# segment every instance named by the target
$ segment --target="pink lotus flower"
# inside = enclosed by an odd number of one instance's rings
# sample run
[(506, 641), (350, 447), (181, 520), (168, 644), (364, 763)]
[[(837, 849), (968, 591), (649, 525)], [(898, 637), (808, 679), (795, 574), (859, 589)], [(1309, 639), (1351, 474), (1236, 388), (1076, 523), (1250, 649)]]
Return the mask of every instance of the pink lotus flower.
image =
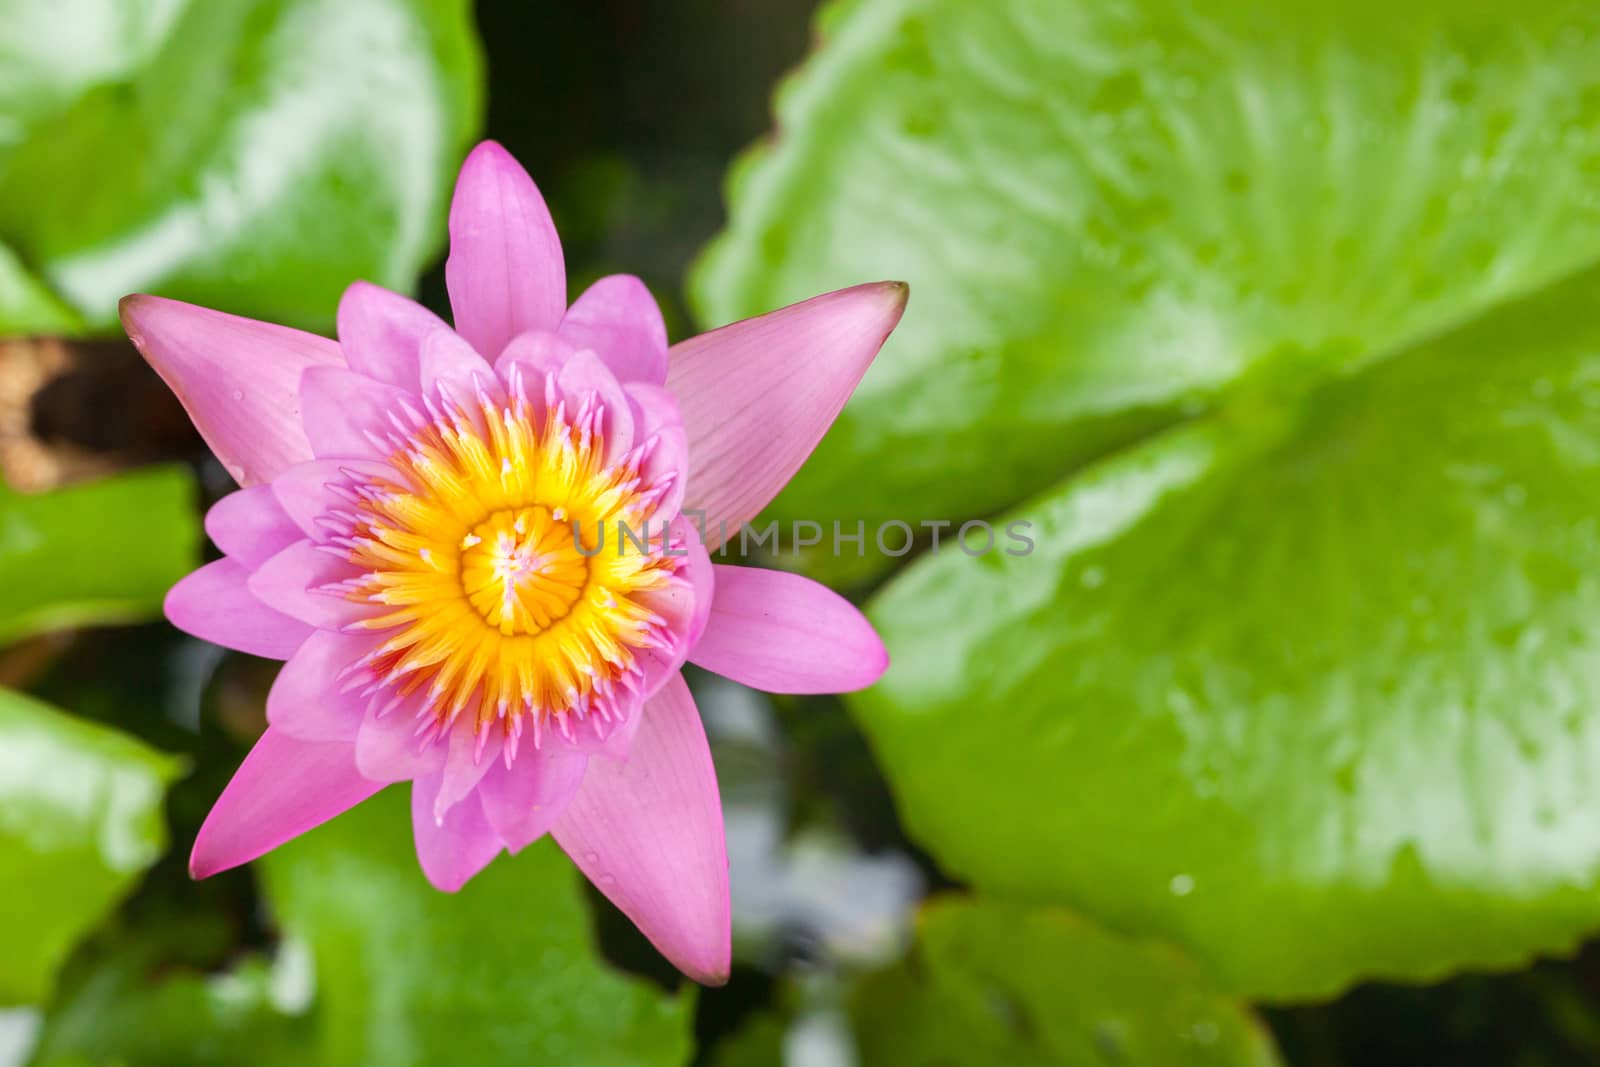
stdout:
[[(169, 593), (165, 611), (179, 628), (229, 648), (287, 661), (267, 699), (268, 726), (202, 825), (189, 865), (199, 878), (245, 863), (396, 782), (411, 781), (415, 845), (424, 874), (440, 890), (456, 891), (503, 849), (516, 852), (549, 831), (582, 871), (686, 974), (706, 984), (726, 980), (730, 949), (728, 870), (719, 795), (705, 735), (680, 669), (685, 659), (754, 687), (780, 692), (846, 691), (872, 684), (886, 667), (886, 652), (865, 618), (832, 591), (793, 574), (712, 564), (685, 509), (705, 511), (708, 530), (737, 529), (771, 499), (810, 454), (903, 312), (907, 287), (883, 282), (832, 293), (668, 347), (660, 311), (636, 277), (604, 277), (567, 308), (564, 259), (548, 210), (530, 178), (500, 146), (485, 142), (465, 161), (450, 210), (447, 276), (455, 329), (411, 301), (365, 282), (350, 286), (337, 309), (338, 342), (165, 299), (132, 295), (121, 305), (124, 327), (242, 488), (212, 508), (205, 525), (225, 557), (192, 573)], [(650, 536), (645, 549), (613, 541), (618, 522)]]

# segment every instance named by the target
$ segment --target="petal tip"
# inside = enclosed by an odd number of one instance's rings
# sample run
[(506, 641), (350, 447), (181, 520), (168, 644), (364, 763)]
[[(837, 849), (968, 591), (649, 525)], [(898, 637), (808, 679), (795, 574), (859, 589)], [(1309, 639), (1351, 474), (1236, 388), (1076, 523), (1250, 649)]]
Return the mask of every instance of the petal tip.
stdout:
[(142, 293), (134, 293), (123, 296), (118, 303), (118, 316), (124, 332), (135, 347), (141, 354), (145, 354), (145, 341), (142, 328), (150, 313), (162, 299)]
[(869, 688), (877, 683), (887, 671), (892, 662), (886, 647), (879, 638), (876, 642), (876, 647), (862, 675), (859, 684), (847, 692), (858, 692)]
[(463, 161), (458, 178), (458, 185), (463, 180), (482, 173), (506, 172), (531, 183), (531, 179), (520, 162), (498, 141), (487, 139), (472, 147)]
[[(417, 855), (419, 867), (426, 881), (438, 892), (454, 895), (460, 892), (501, 850), (496, 848), (494, 854), (480, 857), (476, 861), (464, 863), (456, 862), (438, 863), (425, 860), (421, 851)], [(444, 827), (439, 827), (439, 833), (449, 833)]]
[(486, 358), (493, 358), (518, 334), (531, 329), (555, 330), (568, 306), (564, 260), (554, 222), (536, 184), (519, 162), (496, 141), (480, 142), (462, 163), (451, 200), (448, 223), (450, 249), (444, 267), (456, 331)]
[(242, 859), (228, 855), (229, 850), (217, 832), (214, 824), (215, 812), (213, 808), (197, 835), (188, 860), (188, 872), (191, 879), (197, 881), (204, 880), (249, 862), (248, 858)]
[(119, 317), (125, 326), (128, 325), (129, 318), (134, 316), (142, 305), (151, 299), (148, 295), (140, 293), (133, 293), (122, 296), (118, 303), (118, 309)]
[(731, 923), (725, 912), (718, 934), (705, 933), (703, 942), (691, 945), (675, 945), (656, 943), (657, 950), (686, 977), (698, 984), (707, 987), (721, 987), (731, 979)]
[(884, 309), (889, 318), (889, 329), (892, 330), (897, 324), (909, 302), (910, 286), (907, 282), (896, 280), (885, 280), (876, 282), (866, 283), (837, 292), (867, 297), (875, 297), (881, 300)]
[(163, 598), (162, 607), (162, 613), (169, 623), (178, 629), (182, 629), (174, 615), (174, 609), (178, 602), (176, 598), (181, 580), (168, 588)]
[(195, 631), (193, 623), (193, 605), (196, 589), (204, 591), (204, 582), (201, 574), (206, 568), (200, 567), (181, 578), (169, 587), (163, 598), (162, 609), (163, 615), (173, 627), (187, 634), (207, 640)]
[(470, 881), (471, 875), (446, 878), (429, 871), (426, 866), (420, 865), (426, 881), (437, 891), (448, 894), (456, 894)]
[(197, 881), (206, 879), (219, 872), (221, 868), (211, 859), (202, 857), (202, 841), (197, 839), (189, 857), (188, 866), (188, 872), (191, 879)]
[(685, 974), (700, 985), (714, 988), (726, 985), (729, 980), (731, 968), (725, 963), (715, 969), (696, 973), (686, 971)]
[(879, 283), (880, 291), (886, 299), (888, 320), (886, 334), (893, 331), (899, 324), (908, 305), (910, 294), (910, 285), (902, 281), (888, 281)]
[(670, 962), (692, 981), (707, 987), (721, 987), (729, 981), (731, 972), (731, 928), (730, 913), (726, 910), (715, 934), (708, 930), (703, 934), (704, 940), (697, 945), (679, 947), (674, 951), (667, 951), (671, 946), (657, 945)]
[(486, 138), (475, 145), (466, 156), (466, 161), (484, 161), (490, 159), (514, 160), (510, 152), (497, 140), (490, 138)]
[(348, 284), (341, 294), (339, 311), (346, 310), (345, 306), (346, 302), (355, 299), (360, 299), (375, 294), (380, 296), (389, 294), (388, 290), (368, 280), (358, 278)]
[(451, 208), (452, 222), (461, 222), (460, 214), (488, 194), (498, 203), (499, 198), (493, 191), (508, 187), (502, 183), (511, 182), (510, 188), (536, 191), (536, 187), (526, 169), (514, 156), (497, 141), (485, 139), (472, 148), (465, 157), (458, 173)]
[(147, 325), (152, 317), (170, 311), (197, 310), (204, 312), (209, 310), (177, 300), (146, 293), (132, 293), (122, 296), (118, 302), (118, 311), (119, 319), (126, 330), (143, 324)]

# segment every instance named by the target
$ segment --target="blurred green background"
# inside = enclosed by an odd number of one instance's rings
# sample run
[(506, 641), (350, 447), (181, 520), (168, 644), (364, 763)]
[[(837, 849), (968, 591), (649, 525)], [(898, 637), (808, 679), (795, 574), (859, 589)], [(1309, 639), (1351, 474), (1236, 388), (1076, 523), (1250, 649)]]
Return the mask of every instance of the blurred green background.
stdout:
[[(594, 0), (0, 0), (0, 886), (0, 1064), (1056, 1065), (1563, 1065), (1600, 1062), (1600, 783), (1600, 8), (1555, 0), (1273, 5), (1233, 0), (835, 0)], [(695, 675), (726, 803), (734, 898), (735, 971), (724, 989), (689, 987), (550, 845), (499, 861), (456, 897), (426, 887), (394, 789), (246, 869), (194, 884), (184, 862), (198, 824), (257, 733), (276, 664), (218, 651), (159, 622), (160, 596), (207, 552), (198, 518), (232, 484), (114, 326), (117, 297), (145, 290), (327, 332), (342, 287), (369, 277), (443, 310), (443, 209), (459, 159), (481, 135), (500, 139), (540, 182), (564, 237), (573, 292), (606, 272), (639, 273), (662, 302), (674, 338), (854, 282), (900, 277), (914, 293), (905, 320), (817, 455), (770, 511), (775, 519), (1030, 522), (1037, 549), (1023, 558), (931, 551), (783, 557), (866, 603), (895, 660), (883, 683), (853, 698), (775, 698)]]

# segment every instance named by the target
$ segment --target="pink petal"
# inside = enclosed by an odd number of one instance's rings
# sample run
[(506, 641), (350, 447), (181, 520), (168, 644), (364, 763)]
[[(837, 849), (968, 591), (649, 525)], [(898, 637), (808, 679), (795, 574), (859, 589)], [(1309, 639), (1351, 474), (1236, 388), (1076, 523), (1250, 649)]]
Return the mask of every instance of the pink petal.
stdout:
[(417, 409), (410, 393), (343, 368), (318, 368), (307, 370), (300, 383), (300, 397), (306, 434), (316, 458), (387, 459), (388, 449), (373, 439), (373, 434), (390, 434), (395, 431), (389, 415)]
[(638, 926), (663, 954), (692, 979), (712, 986), (727, 981), (731, 941), (728, 867), (721, 806), (709, 748), (690, 692), (680, 676), (673, 679), (646, 705), (630, 758), (625, 764), (603, 759), (591, 761), (580, 787), (552, 830), (556, 840), (592, 882)]
[(715, 568), (693, 525), (687, 517), (679, 516), (670, 527), (685, 543), (685, 565), (664, 588), (639, 594), (641, 603), (668, 620), (670, 632), (681, 637), (666, 649), (648, 649), (638, 653), (644, 668), (644, 695), (649, 698), (680, 669), (704, 630), (715, 600)]
[(328, 489), (330, 485), (345, 485), (355, 482), (394, 484), (400, 479), (395, 468), (383, 461), (337, 458), (309, 461), (292, 466), (273, 479), (271, 488), (280, 506), (305, 537), (320, 538), (328, 533), (319, 521), (333, 508), (348, 508), (348, 502)]
[(274, 610), (256, 598), (248, 589), (249, 572), (239, 561), (225, 558), (203, 566), (182, 579), (168, 592), (164, 606), (165, 615), (178, 629), (224, 647), (272, 659), (288, 659), (314, 631), (309, 625)]
[(496, 762), (484, 777), (478, 791), (488, 820), (508, 849), (515, 853), (547, 833), (580, 784), (589, 761), (585, 756), (557, 750), (549, 746), (538, 750), (529, 746), (519, 753), (509, 769), (501, 762)]
[(190, 874), (200, 879), (247, 862), (344, 811), (377, 792), (383, 784), (364, 779), (356, 772), (351, 745), (340, 743), (311, 743), (293, 739), (270, 726), (257, 742), (215, 804), (199, 832), (190, 859)]
[(387, 782), (418, 779), (431, 775), (437, 778), (443, 767), (445, 752), (444, 745), (422, 741), (417, 734), (418, 720), (415, 712), (421, 698), (416, 696), (382, 715), (370, 709), (364, 717), (356, 740), (355, 757), (358, 770), (364, 777)]
[[(638, 734), (638, 719), (646, 700), (637, 690), (621, 686), (616, 693), (616, 703), (611, 711), (613, 717), (603, 737), (595, 733), (592, 721), (570, 721), (571, 737), (566, 736), (554, 721), (547, 720), (542, 727), (539, 752), (554, 752), (593, 758), (602, 755), (610, 760), (626, 760), (630, 745), (634, 744), (634, 734)], [(523, 749), (518, 750), (518, 761), (527, 745), (523, 741)]]
[(710, 549), (758, 513), (802, 466), (842, 408), (905, 309), (908, 289), (903, 283), (882, 282), (840, 290), (686, 340), (671, 349), (668, 385), (678, 398), (689, 440), (690, 470), (685, 508), (705, 511)]
[(670, 391), (662, 387), (634, 381), (625, 386), (635, 425), (634, 437), (637, 443), (653, 442), (650, 453), (640, 471), (650, 485), (669, 478), (672, 486), (657, 505), (656, 512), (663, 515), (677, 515), (681, 510), (689, 465), (687, 437), (677, 403)]
[(258, 485), (231, 493), (220, 500), (209, 510), (205, 518), (205, 531), (217, 547), (249, 568), (255, 567), (304, 535), (280, 505), (269, 485)]
[(555, 330), (566, 308), (566, 279), (561, 245), (544, 200), (526, 171), (498, 144), (486, 140), (469, 154), (460, 172), (449, 214), (450, 251), (446, 265), (446, 279), (457, 332), (487, 358), (493, 360), (516, 335), (532, 329)]
[(436, 819), (442, 819), (445, 813), (474, 791), (484, 776), (500, 757), (504, 735), (498, 728), (480, 737), (472, 716), (464, 714), (458, 717), (450, 730), (438, 792), (434, 800), (433, 812)]
[(492, 384), (498, 386), (498, 380), (490, 363), (453, 330), (443, 327), (428, 336), (423, 342), (421, 360), (421, 378), (423, 390), (427, 393), (441, 385), (449, 386), (456, 401), (464, 405), (473, 401), (478, 386)]
[(350, 563), (308, 540), (300, 540), (275, 555), (249, 576), (248, 585), (251, 593), (262, 602), (275, 610), (319, 629), (336, 630), (380, 612), (382, 607), (356, 602), (323, 587), (352, 578), (357, 572)]
[(437, 329), (448, 327), (433, 313), (410, 299), (368, 282), (358, 281), (348, 287), (341, 298), (337, 315), (337, 330), (340, 344), (349, 367), (360, 374), (409, 391), (416, 391), (419, 385), (418, 358), (422, 339)]
[(457, 892), (504, 848), (484, 813), (483, 806), (475, 794), (453, 806), (438, 820), (434, 813), (434, 798), (439, 793), (440, 777), (435, 775), (415, 781), (412, 788), (412, 809), (415, 844), (419, 861), (425, 875), (433, 886), (443, 892)]
[(587, 351), (578, 351), (562, 364), (557, 374), (557, 382), (566, 400), (567, 413), (571, 418), (592, 396), (603, 408), (602, 431), (604, 435), (608, 460), (616, 461), (633, 446), (634, 440), (632, 409), (627, 395), (611, 370), (595, 355)]
[(578, 348), (595, 351), (621, 382), (640, 381), (658, 386), (665, 381), (667, 373), (667, 332), (657, 303), (641, 280), (631, 275), (613, 275), (599, 279), (575, 301), (561, 322), (558, 334)]
[(596, 736), (589, 728), (573, 727), (571, 738), (567, 738), (557, 729), (545, 728), (540, 751), (571, 755), (576, 754), (591, 758), (601, 756), (614, 760), (627, 760), (641, 717), (643, 699), (636, 693), (618, 693), (616, 714), (619, 719), (603, 738)]
[(692, 663), (757, 689), (778, 693), (846, 693), (875, 683), (889, 664), (887, 653), (875, 630), (859, 610), (831, 589), (797, 574), (746, 567), (714, 565), (716, 590), (706, 628), (689, 655)]
[(365, 703), (356, 693), (345, 692), (343, 672), (371, 652), (380, 639), (372, 636), (351, 636), (319, 630), (312, 633), (280, 672), (269, 693), (266, 708), (268, 722), (282, 733), (303, 741), (356, 741), (364, 715)]
[(557, 374), (561, 368), (578, 350), (550, 331), (529, 331), (519, 335), (506, 345), (496, 359), (494, 365), (502, 380), (506, 378), (513, 363), (524, 365), (524, 372), (536, 371), (542, 374)]
[(306, 367), (343, 365), (339, 347), (332, 341), (306, 333), (153, 296), (136, 295), (123, 298), (120, 309), (123, 326), (132, 342), (180, 400), (203, 438), (236, 481), (246, 486), (268, 481), (285, 467), (312, 456), (299, 416), (299, 381)]

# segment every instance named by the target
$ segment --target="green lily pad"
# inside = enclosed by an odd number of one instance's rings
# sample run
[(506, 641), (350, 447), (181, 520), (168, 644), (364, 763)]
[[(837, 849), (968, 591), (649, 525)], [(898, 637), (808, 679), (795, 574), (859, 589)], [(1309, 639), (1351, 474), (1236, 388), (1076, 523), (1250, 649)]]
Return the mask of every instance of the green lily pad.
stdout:
[(17, 0), (0, 11), (0, 240), (53, 301), (0, 299), (0, 334), (58, 330), (52, 303), (65, 303), (94, 331), (114, 327), (117, 299), (131, 291), (149, 291), (263, 318), (315, 328), (329, 326), (341, 289), (358, 277), (406, 290), (438, 248), (451, 176), (475, 128), (481, 108), (481, 60), (467, 0), (250, 0), (224, 4), (186, 0)]
[(1579, 0), (1534, 0), (1515, 9), (1479, 0), (1392, 5), (1370, 0), (1313, 0), (1307, 3), (1039, 0), (845, 0), (828, 6), (819, 51), (777, 97), (777, 138), (742, 161), (730, 179), (730, 226), (702, 260), (691, 293), (708, 326), (755, 314), (837, 287), (885, 277), (908, 280), (913, 294), (905, 318), (824, 443), (774, 506), (776, 516), (819, 521), (957, 519), (990, 514), (1053, 485), (1084, 462), (1201, 412), (1252, 380), (1318, 377), (1392, 352), (1600, 258), (1600, 9)]
[(19, 494), (0, 487), (0, 644), (43, 630), (82, 625), (134, 621), (158, 615), (165, 592), (198, 563), (200, 525), (194, 511), (195, 489), (190, 471), (180, 467), (151, 467), (95, 482), (39, 494)]
[(314, 961), (324, 1063), (380, 1063), (394, 1067), (448, 1063), (567, 1063), (613, 1067), (661, 1067), (685, 1063), (692, 1049), (693, 992), (670, 995), (651, 983), (615, 972), (598, 954), (580, 874), (547, 838), (512, 858), (500, 857), (456, 895), (439, 893), (424, 880), (413, 851), (407, 791), (394, 788), (268, 856), (263, 864), (267, 895), (286, 932), (309, 945)]
[(182, 764), (116, 731), (79, 720), (8, 689), (0, 689), (0, 882), (16, 892), (15, 905), (0, 911), (0, 1004), (35, 1003), (48, 995), (57, 968), (78, 939), (98, 922), (167, 846), (162, 807), (166, 787), (177, 775)]
[(1243, 3), (847, 0), (828, 8), (820, 52), (779, 97), (780, 136), (733, 175), (731, 227), (704, 259), (695, 293), (714, 322), (871, 277), (906, 277), (914, 291), (908, 315), (827, 440), (773, 509), (778, 517), (1033, 522), (1031, 554), (924, 555), (871, 607), (895, 664), (880, 687), (853, 699), (913, 832), (950, 871), (991, 892), (1070, 905), (1114, 927), (1176, 940), (1233, 989), (1278, 999), (1328, 995), (1367, 975), (1423, 980), (1465, 967), (1510, 967), (1600, 929), (1598, 642), (1589, 636), (1600, 610), (1600, 399), (1594, 310), (1600, 288), (1600, 10), (1568, 0), (1494, 3)]
[(1170, 949), (1120, 938), (1058, 908), (1025, 910), (997, 901), (946, 899), (931, 904), (919, 918), (917, 944), (909, 961), (865, 978), (853, 993), (850, 1006), (864, 1067), (938, 1067), (949, 1064), (1008, 1064), (1031, 1067), (1172, 1067), (1272, 1067), (1280, 1062), (1270, 1036), (1247, 1007), (1218, 993), (1195, 967)]
[(46, 1015), (30, 1067), (265, 1067), (305, 1065), (311, 1050), (311, 1021), (302, 1004), (284, 1005), (285, 992), (298, 993), (288, 969), (253, 956), (223, 974), (211, 975), (162, 969), (141, 957), (154, 953), (127, 951), (103, 962)]
[(0, 243), (0, 332), (23, 332), (54, 335), (75, 333), (83, 327), (80, 317), (49, 292), (45, 285), (30, 274), (10, 249)]
[(1228, 409), (1099, 465), (1014, 513), (1034, 523), (1032, 555), (929, 558), (894, 581), (870, 609), (896, 657), (884, 683), (855, 700), (913, 829), (955, 871), (992, 890), (1072, 902), (1115, 927), (1158, 933), (1188, 946), (1236, 989), (1274, 997), (1325, 996), (1366, 975), (1425, 980), (1464, 967), (1516, 967), (1534, 952), (1564, 951), (1600, 924), (1600, 715), (1600, 356), (1599, 269), (1379, 365), (1301, 396)]

